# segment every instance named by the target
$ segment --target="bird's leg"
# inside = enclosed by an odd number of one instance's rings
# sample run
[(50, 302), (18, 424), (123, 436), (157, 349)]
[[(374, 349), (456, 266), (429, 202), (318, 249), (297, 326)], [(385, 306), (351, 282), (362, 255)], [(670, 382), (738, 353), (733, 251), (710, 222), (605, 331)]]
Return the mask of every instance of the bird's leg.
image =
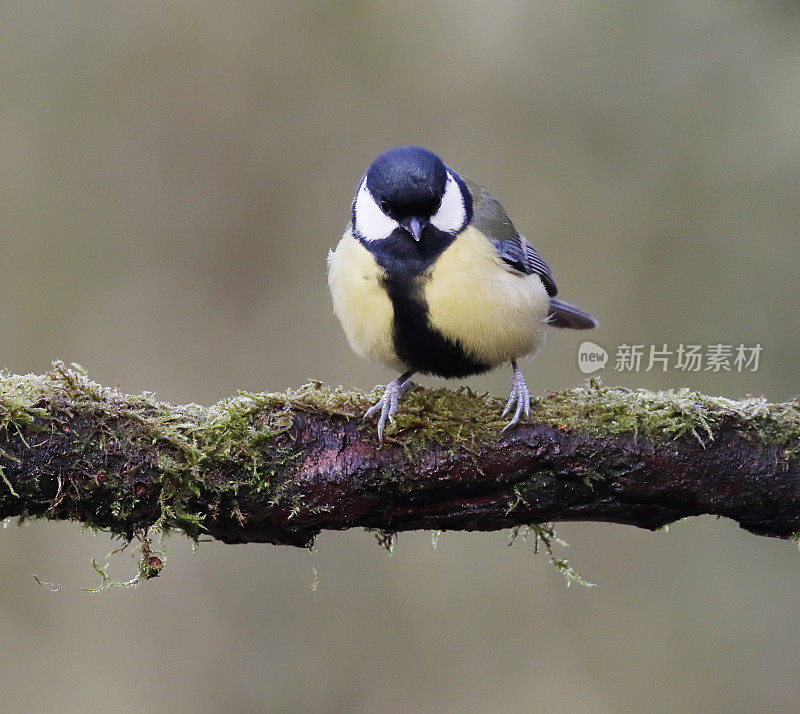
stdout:
[(364, 416), (365, 420), (379, 413), (380, 415), (378, 422), (377, 429), (379, 441), (382, 441), (383, 431), (387, 421), (394, 422), (394, 415), (397, 410), (399, 397), (408, 389), (413, 385), (407, 381), (414, 373), (414, 371), (408, 371), (387, 385), (384, 393), (380, 400), (374, 405), (368, 409)]
[(524, 376), (518, 367), (516, 361), (512, 360), (511, 364), (513, 372), (510, 396), (500, 417), (505, 416), (516, 406), (512, 420), (504, 427), (503, 431), (515, 426), (518, 424), (520, 417), (523, 412), (527, 418), (530, 413), (530, 394), (525, 382)]

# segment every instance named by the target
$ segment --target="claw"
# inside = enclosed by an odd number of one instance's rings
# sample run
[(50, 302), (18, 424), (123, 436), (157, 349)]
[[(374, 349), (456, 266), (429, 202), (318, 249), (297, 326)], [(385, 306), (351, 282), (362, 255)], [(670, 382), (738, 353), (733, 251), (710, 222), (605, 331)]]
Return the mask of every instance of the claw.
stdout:
[(513, 374), (512, 379), (510, 396), (500, 417), (506, 416), (515, 408), (512, 419), (501, 431), (505, 431), (517, 425), (522, 414), (527, 418), (530, 413), (530, 394), (523, 375), (517, 366), (516, 362), (512, 361)]
[(406, 373), (388, 384), (383, 395), (379, 401), (367, 410), (363, 418), (366, 420), (377, 414), (380, 414), (377, 426), (378, 440), (382, 441), (383, 434), (386, 422), (393, 423), (395, 414), (397, 410), (400, 396), (407, 390), (412, 387), (412, 383), (407, 381), (412, 373)]

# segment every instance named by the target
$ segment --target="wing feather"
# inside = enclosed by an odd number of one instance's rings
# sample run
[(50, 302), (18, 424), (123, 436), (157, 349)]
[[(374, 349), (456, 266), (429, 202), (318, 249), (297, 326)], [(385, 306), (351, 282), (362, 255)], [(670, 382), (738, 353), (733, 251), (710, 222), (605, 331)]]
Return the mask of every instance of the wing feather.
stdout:
[(535, 274), (539, 276), (542, 281), (549, 296), (553, 298), (557, 293), (557, 287), (549, 267), (538, 253), (525, 238), (517, 234), (513, 240), (492, 240), (501, 259), (506, 263), (509, 268), (516, 272), (527, 275)]
[(481, 185), (469, 179), (463, 178), (472, 198), (473, 207), (472, 224), (492, 241), (500, 257), (510, 271), (526, 275), (536, 274), (540, 277), (548, 293), (551, 297), (557, 294), (557, 288), (552, 273), (544, 260), (523, 236), (519, 234), (498, 200)]
[(499, 256), (508, 270), (521, 275), (538, 275), (542, 282), (550, 298), (548, 317), (550, 326), (577, 329), (590, 329), (597, 326), (597, 321), (592, 317), (578, 308), (555, 298), (557, 287), (549, 266), (525, 238), (519, 234), (500, 203), (482, 186), (468, 179), (464, 179), (472, 197), (473, 205), (472, 223), (493, 243)]

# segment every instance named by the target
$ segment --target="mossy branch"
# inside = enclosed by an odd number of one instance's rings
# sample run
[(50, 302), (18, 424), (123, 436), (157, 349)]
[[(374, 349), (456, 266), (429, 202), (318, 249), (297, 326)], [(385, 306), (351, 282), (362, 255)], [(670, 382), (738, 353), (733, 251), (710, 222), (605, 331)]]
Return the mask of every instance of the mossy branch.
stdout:
[(82, 371), (57, 364), (45, 375), (0, 375), (0, 516), (76, 521), (132, 540), (156, 529), (181, 531), (194, 538), (204, 534), (224, 541), (308, 545), (320, 531), (364, 527), (390, 533), (409, 530), (497, 530), (525, 524), (572, 520), (607, 521), (654, 529), (684, 517), (707, 513), (731, 518), (755, 534), (787, 538), (800, 531), (800, 403), (770, 404), (761, 399), (734, 401), (686, 391), (652, 392), (603, 387), (598, 382), (535, 400), (529, 423), (501, 434), (500, 401), (463, 391), (417, 390), (405, 396), (399, 416), (382, 445), (377, 442), (374, 425), (361, 423), (361, 413), (379, 395), (333, 390), (315, 382), (281, 394), (243, 394), (210, 407), (165, 405), (149, 395), (129, 396), (91, 382)]

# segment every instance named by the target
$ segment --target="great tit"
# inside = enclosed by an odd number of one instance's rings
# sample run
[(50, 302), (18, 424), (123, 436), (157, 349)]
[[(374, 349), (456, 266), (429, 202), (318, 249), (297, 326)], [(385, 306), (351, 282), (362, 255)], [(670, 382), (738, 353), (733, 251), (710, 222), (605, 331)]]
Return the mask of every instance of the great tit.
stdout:
[(365, 413), (365, 419), (379, 414), (377, 433), (381, 440), (387, 420), (391, 421), (410, 377), (416, 372), (453, 379), (483, 373), (509, 361), (513, 371), (511, 393), (502, 415), (514, 413), (506, 428), (516, 426), (522, 413), (529, 415), (530, 394), (516, 360), (539, 350), (549, 326), (579, 329), (595, 328), (595, 318), (556, 298), (557, 289), (550, 268), (525, 238), (518, 233), (499, 201), (480, 185), (448, 168), (438, 156), (422, 147), (409, 146), (390, 149), (373, 160), (358, 188), (347, 228), (335, 251), (328, 252), (329, 282), (334, 309), (353, 351), (365, 358), (379, 361), (403, 373), (387, 386), (382, 398)]

